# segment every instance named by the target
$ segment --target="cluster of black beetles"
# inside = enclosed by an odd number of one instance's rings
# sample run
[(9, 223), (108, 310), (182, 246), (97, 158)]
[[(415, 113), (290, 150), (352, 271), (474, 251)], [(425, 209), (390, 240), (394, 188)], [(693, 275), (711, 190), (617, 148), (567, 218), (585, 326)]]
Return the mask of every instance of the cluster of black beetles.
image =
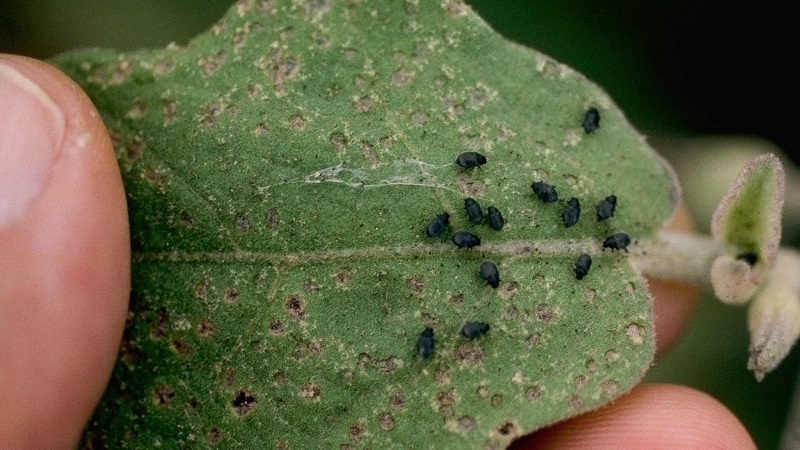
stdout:
[[(579, 221), (581, 209), (579, 200), (573, 197), (569, 199), (561, 215), (562, 222), (567, 229), (575, 225)], [(531, 188), (535, 196), (545, 203), (552, 203), (558, 201), (558, 195), (555, 186), (540, 181), (532, 183)], [(441, 236), (449, 224), (450, 215), (446, 211), (432, 219), (425, 228), (425, 234), (432, 239)], [(420, 336), (416, 346), (416, 354), (423, 359), (432, 355), (434, 350), (434, 336), (432, 328), (426, 328)], [(464, 169), (469, 170), (486, 164), (487, 160), (485, 156), (476, 152), (464, 152), (457, 157), (455, 163)], [(482, 261), (479, 267), (479, 274), (491, 287), (498, 288), (500, 280), (498, 268), (492, 261)], [(452, 233), (451, 240), (458, 248), (470, 248), (480, 245), (481, 239), (473, 233), (463, 230)], [(597, 221), (604, 221), (614, 216), (617, 198), (613, 195), (609, 195), (596, 206)], [(470, 223), (477, 225), (482, 223), (484, 217), (482, 209), (475, 199), (467, 198), (463, 203)], [(608, 236), (603, 243), (603, 248), (627, 251), (627, 247), (630, 243), (630, 237), (624, 233), (618, 233)], [(483, 322), (468, 322), (462, 327), (461, 334), (468, 339), (475, 339), (489, 331), (489, 325)], [(591, 134), (599, 128), (600, 115), (597, 109), (592, 107), (585, 114), (582, 126), (587, 134)], [(581, 253), (574, 264), (575, 277), (580, 281), (588, 274), (592, 261), (590, 255)], [(496, 230), (501, 230), (505, 223), (502, 213), (494, 206), (490, 206), (487, 213), (489, 226)]]

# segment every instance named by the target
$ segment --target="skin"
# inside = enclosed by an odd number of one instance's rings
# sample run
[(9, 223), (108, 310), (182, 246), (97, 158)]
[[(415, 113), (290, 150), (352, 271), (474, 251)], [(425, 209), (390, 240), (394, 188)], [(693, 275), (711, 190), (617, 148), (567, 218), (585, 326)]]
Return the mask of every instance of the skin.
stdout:
[[(63, 114), (63, 134), (44, 127), (42, 121), (20, 119), (26, 108), (0, 108), (0, 131), (20, 139), (41, 140), (44, 146), (52, 145), (52, 166), (41, 172), (42, 186), (13, 220), (0, 221), (0, 448), (74, 448), (109, 379), (122, 334), (130, 290), (130, 249), (125, 197), (114, 152), (108, 134), (91, 102), (73, 82), (46, 63), (18, 56), (0, 55), (0, 69), (11, 69), (39, 87)], [(722, 404), (697, 390), (675, 385), (641, 385), (610, 405), (517, 440), (513, 448), (703, 448), (750, 449), (756, 447), (741, 423)], [(651, 280), (659, 354), (675, 340), (694, 311), (697, 297), (695, 288)], [(5, 187), (24, 171), (15, 169), (12, 147), (0, 132), (0, 163), (13, 169), (0, 172), (0, 203)], [(692, 229), (686, 213), (679, 213), (671, 225), (676, 229)], [(0, 76), (0, 91), (11, 85)]]

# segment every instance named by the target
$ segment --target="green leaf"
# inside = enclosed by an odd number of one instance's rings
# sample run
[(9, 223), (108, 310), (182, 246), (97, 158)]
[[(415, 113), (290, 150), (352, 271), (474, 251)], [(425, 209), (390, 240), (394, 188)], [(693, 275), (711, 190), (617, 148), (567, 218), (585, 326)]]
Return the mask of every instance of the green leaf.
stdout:
[[(98, 107), (114, 139), (128, 195), (134, 256), (131, 313), (111, 384), (88, 429), (87, 441), (129, 448), (222, 446), (250, 448), (455, 448), (500, 447), (521, 434), (595, 408), (626, 392), (643, 377), (654, 352), (651, 306), (642, 282), (621, 251), (602, 250), (601, 243), (611, 233), (626, 232), (635, 240), (652, 236), (672, 211), (677, 193), (670, 171), (602, 91), (579, 74), (541, 54), (505, 41), (459, 1), (427, 2), (241, 0), (218, 24), (186, 46), (129, 54), (96, 50), (64, 54), (56, 63), (84, 87)], [(469, 223), (462, 205), (467, 196), (501, 211), (507, 224), (501, 231)], [(435, 354), (421, 361), (415, 354), (416, 341), (427, 326), (435, 331)], [(544, 205), (530, 190), (534, 180), (555, 184), (561, 200)], [(426, 238), (425, 225), (442, 211), (450, 214), (450, 227), (442, 238)], [(480, 235), (481, 246), (458, 250), (447, 239), (458, 228)], [(560, 218), (568, 198), (577, 197), (584, 209), (576, 226), (565, 228)], [(478, 151), (489, 159), (482, 167), (464, 171), (453, 162), (464, 151)], [(614, 217), (598, 223), (593, 208), (612, 193), (619, 199)], [(501, 282), (494, 290), (478, 274), (483, 259), (498, 264)], [(487, 335), (469, 342), (458, 331), (468, 321), (488, 322)], [(590, 273), (579, 282), (573, 264), (582, 251), (594, 257)], [(581, 126), (589, 107), (600, 110), (600, 128), (588, 135)]]
[(724, 302), (734, 304), (745, 304), (755, 293), (764, 277), (774, 265), (780, 243), (782, 210), (784, 201), (784, 172), (779, 159), (774, 154), (764, 154), (751, 159), (739, 173), (716, 209), (711, 222), (712, 234), (716, 240), (732, 247), (733, 253), (719, 256), (711, 266), (711, 280), (716, 296)]

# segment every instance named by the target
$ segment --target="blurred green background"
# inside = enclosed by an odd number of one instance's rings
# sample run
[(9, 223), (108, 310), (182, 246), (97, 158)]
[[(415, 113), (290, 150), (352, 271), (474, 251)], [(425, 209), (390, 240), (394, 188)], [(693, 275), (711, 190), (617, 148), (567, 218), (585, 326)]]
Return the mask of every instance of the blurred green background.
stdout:
[[(685, 188), (686, 200), (703, 230), (714, 205), (746, 155), (780, 148), (791, 152), (797, 140), (796, 117), (783, 111), (796, 109), (797, 77), (790, 66), (794, 54), (793, 17), (788, 6), (743, 4), (719, 1), (677, 0), (666, 2), (623, 0), (606, 2), (534, 0), (467, 0), (494, 28), (512, 40), (533, 47), (577, 69), (607, 90), (630, 119), (676, 167)], [(184, 43), (217, 20), (234, 1), (227, 0), (0, 0), (0, 51), (44, 58), (78, 47), (112, 47), (122, 51), (163, 46), (170, 42)], [(759, 448), (777, 448), (785, 421), (800, 361), (797, 348), (779, 369), (757, 384), (745, 367), (748, 343), (745, 309), (724, 306), (709, 296), (704, 296), (699, 313), (676, 348), (656, 364), (647, 380), (687, 384), (709, 393), (731, 408), (753, 435)], [(797, 247), (800, 233), (800, 197), (793, 194), (799, 183), (795, 167), (789, 167), (785, 241)], [(697, 137), (728, 136), (698, 141)]]

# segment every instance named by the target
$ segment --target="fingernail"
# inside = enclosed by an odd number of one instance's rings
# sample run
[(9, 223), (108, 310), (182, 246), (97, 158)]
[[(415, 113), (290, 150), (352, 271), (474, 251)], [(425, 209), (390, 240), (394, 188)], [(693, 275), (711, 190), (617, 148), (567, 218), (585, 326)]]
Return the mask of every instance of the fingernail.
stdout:
[(54, 162), (57, 158), (65, 128), (65, 119), (61, 110), (48, 94), (36, 83), (8, 64), (0, 62), (0, 227), (4, 227), (24, 214), (42, 189), (49, 175)]

